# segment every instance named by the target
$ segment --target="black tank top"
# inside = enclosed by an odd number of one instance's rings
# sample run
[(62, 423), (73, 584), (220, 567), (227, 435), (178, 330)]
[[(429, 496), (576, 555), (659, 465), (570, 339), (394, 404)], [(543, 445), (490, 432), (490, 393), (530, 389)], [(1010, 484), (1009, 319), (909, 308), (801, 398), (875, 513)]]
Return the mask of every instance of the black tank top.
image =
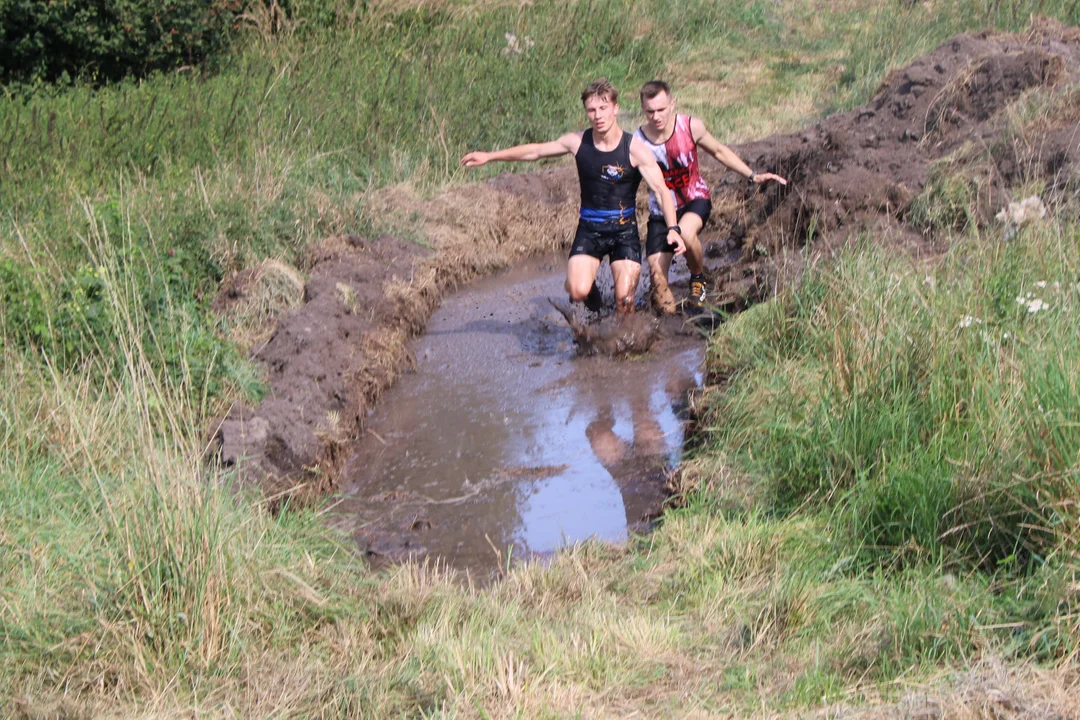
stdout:
[(630, 154), (631, 134), (624, 132), (619, 144), (614, 150), (606, 152), (598, 149), (593, 142), (593, 132), (591, 128), (584, 131), (579, 149), (575, 157), (581, 191), (581, 219), (596, 222), (631, 222), (636, 220), (636, 197), (641, 178), (640, 171), (631, 164)]

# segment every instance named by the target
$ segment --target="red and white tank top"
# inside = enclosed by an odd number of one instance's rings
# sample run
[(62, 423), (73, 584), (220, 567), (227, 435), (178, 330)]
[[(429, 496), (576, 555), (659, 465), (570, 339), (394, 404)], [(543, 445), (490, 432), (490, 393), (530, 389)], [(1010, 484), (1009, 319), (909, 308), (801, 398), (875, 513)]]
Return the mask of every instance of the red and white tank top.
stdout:
[[(692, 200), (710, 198), (709, 188), (700, 174), (697, 148), (691, 132), (690, 116), (677, 114), (675, 118), (675, 127), (670, 139), (660, 144), (654, 144), (648, 140), (641, 128), (636, 129), (635, 134), (651, 152), (662, 170), (665, 181), (677, 209), (682, 207)], [(662, 215), (661, 206), (654, 193), (650, 192), (649, 205), (651, 215)]]

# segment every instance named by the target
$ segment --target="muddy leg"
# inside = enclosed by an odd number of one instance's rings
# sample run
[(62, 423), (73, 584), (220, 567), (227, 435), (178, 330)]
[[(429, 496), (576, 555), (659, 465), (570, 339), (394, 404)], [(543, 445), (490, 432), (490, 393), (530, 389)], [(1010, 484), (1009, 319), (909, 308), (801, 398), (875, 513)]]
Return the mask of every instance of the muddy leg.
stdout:
[(614, 281), (616, 305), (617, 312), (621, 314), (633, 313), (634, 307), (634, 300), (640, 276), (640, 262), (632, 260), (618, 260), (611, 263), (612, 274)]
[(686, 245), (687, 250), (684, 256), (691, 274), (699, 275), (704, 272), (703, 249), (699, 239), (699, 233), (703, 225), (702, 218), (694, 212), (686, 212), (678, 221), (682, 232), (680, 233)]
[(583, 302), (594, 285), (601, 260), (588, 255), (575, 255), (569, 258), (567, 268), (567, 277), (565, 285), (571, 302)]
[(668, 282), (668, 274), (673, 257), (672, 253), (661, 252), (649, 255), (647, 259), (652, 283), (652, 301), (656, 310), (663, 314), (673, 314), (677, 309), (675, 301)]

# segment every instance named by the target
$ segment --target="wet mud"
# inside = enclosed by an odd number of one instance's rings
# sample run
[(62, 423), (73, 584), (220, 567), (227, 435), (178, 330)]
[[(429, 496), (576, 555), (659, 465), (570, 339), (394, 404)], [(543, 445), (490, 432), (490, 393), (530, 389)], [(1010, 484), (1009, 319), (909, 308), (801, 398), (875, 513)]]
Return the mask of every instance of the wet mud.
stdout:
[(704, 342), (700, 331), (676, 317), (663, 322), (641, 313), (623, 324), (610, 317), (603, 321), (611, 336), (632, 335), (645, 325), (651, 329), (650, 349), (643, 354), (583, 354), (565, 317), (550, 301), (564, 295), (565, 259), (561, 253), (477, 282), (445, 300), (415, 345), (417, 368), (389, 391), (367, 421), (364, 434), (343, 470), (343, 496), (334, 509), (335, 523), (351, 532), (374, 559), (432, 558), (469, 571), (476, 578), (485, 578), (509, 559), (544, 555), (567, 543), (594, 537), (615, 541), (647, 528), (664, 504), (666, 474), (677, 465), (684, 439), (684, 414), (688, 391), (700, 384)]

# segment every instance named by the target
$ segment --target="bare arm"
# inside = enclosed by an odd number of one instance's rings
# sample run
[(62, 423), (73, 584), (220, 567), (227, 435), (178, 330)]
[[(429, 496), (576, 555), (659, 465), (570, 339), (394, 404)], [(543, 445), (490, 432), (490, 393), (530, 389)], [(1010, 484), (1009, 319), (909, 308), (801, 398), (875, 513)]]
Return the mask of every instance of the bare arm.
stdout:
[[(631, 162), (639, 171), (650, 189), (656, 196), (660, 202), (665, 222), (669, 228), (677, 227), (677, 216), (671, 194), (664, 181), (662, 173), (654, 157), (636, 137), (631, 142), (630, 150)], [(672, 229), (668, 230), (668, 242), (676, 247), (675, 255), (682, 255), (686, 250), (686, 246), (679, 233)]]
[(519, 145), (501, 150), (490, 152), (474, 151), (467, 154), (461, 158), (460, 165), (468, 167), (478, 167), (492, 161), (532, 161), (569, 154), (575, 154), (580, 146), (582, 133), (568, 133), (553, 141), (542, 143), (534, 143)]
[(784, 185), (788, 184), (785, 179), (772, 173), (756, 173), (729, 148), (718, 141), (710, 134), (700, 119), (691, 117), (691, 132), (696, 141), (697, 145), (710, 154), (726, 167), (759, 184), (772, 180)]

